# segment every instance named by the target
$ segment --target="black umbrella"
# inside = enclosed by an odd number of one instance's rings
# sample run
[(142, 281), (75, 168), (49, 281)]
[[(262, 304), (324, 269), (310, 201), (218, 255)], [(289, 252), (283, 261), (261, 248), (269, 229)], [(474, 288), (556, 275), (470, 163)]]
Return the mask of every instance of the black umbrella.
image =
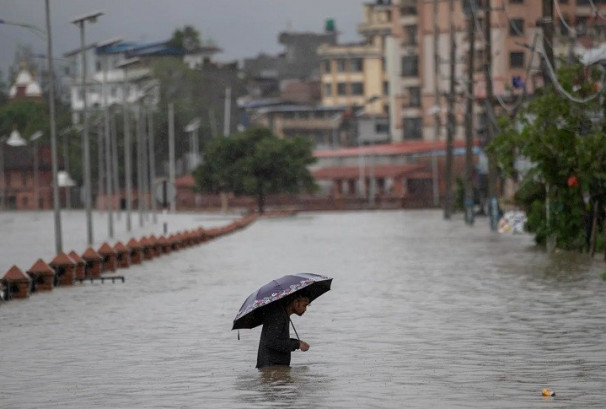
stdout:
[(324, 293), (330, 290), (332, 278), (316, 274), (308, 273), (302, 273), (293, 275), (287, 275), (266, 284), (248, 296), (242, 305), (234, 320), (232, 330), (237, 329), (253, 328), (263, 323), (265, 307), (279, 300), (284, 300), (301, 291), (312, 301)]

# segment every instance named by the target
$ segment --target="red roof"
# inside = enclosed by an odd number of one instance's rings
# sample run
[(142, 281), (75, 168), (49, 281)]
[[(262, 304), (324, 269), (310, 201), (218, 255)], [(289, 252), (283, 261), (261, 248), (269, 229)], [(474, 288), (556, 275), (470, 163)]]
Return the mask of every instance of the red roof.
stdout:
[(82, 255), (82, 257), (85, 261), (92, 260), (90, 261), (97, 260), (103, 260), (103, 257), (97, 252), (93, 249), (89, 247)]
[(129, 251), (129, 250), (122, 242), (118, 241), (114, 246), (114, 250), (118, 253), (124, 253)]
[[(381, 155), (385, 156), (392, 155), (408, 155), (422, 153), (427, 153), (446, 149), (446, 141), (407, 141), (388, 144), (368, 145), (363, 146), (329, 150), (316, 150), (313, 155), (317, 158), (346, 157), (353, 157), (361, 155)], [(465, 147), (465, 140), (455, 140), (452, 145), (455, 149)], [(479, 144), (475, 140), (474, 145)]]
[(54, 274), (55, 272), (48, 264), (41, 259), (38, 259), (34, 264), (27, 272), (28, 273), (38, 273), (42, 274), (47, 273)]
[(106, 242), (97, 250), (99, 254), (104, 255), (111, 255), (116, 254), (116, 251)]
[[(316, 170), (311, 172), (313, 177), (320, 180), (347, 179), (357, 179), (360, 175), (360, 168), (357, 166), (347, 166), (345, 167), (328, 167)], [(375, 165), (373, 172), (375, 178), (391, 178), (405, 176), (411, 176), (425, 167), (422, 165)], [(364, 176), (369, 177), (369, 168), (364, 169)]]
[(77, 264), (73, 259), (63, 252), (61, 252), (51, 261), (49, 265), (52, 266), (70, 265), (74, 265)]
[(127, 246), (131, 249), (141, 249), (142, 247), (142, 245), (135, 239), (133, 238), (128, 241)]
[(3, 278), (12, 281), (25, 281), (25, 280), (29, 281), (31, 280), (29, 276), (21, 271), (17, 266), (13, 265), (5, 274)]
[(69, 254), (69, 257), (77, 263), (75, 264), (85, 264), (85, 262), (76, 252), (72, 250)]

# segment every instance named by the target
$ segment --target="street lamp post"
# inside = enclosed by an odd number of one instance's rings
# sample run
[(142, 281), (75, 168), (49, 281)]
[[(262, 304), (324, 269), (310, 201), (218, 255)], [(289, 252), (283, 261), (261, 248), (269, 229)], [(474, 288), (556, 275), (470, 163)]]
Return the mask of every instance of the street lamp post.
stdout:
[(139, 63), (139, 58), (133, 58), (123, 61), (115, 66), (118, 68), (123, 68), (124, 72), (122, 98), (123, 108), (124, 130), (125, 184), (126, 208), (126, 223), (127, 231), (131, 232), (132, 226), (131, 214), (132, 210), (132, 194), (131, 171), (130, 121), (129, 119), (128, 100), (127, 94), (129, 89), (128, 74), (128, 67), (135, 64)]
[(156, 200), (154, 196), (155, 168), (155, 157), (153, 119), (153, 110), (150, 106), (148, 113), (148, 139), (149, 147), (148, 145), (149, 153), (149, 177), (150, 195), (152, 218), (153, 223), (156, 224), (157, 222), (157, 217)]
[(85, 22), (93, 23), (104, 13), (96, 12), (79, 17), (71, 21), (80, 29), (80, 38), (82, 58), (81, 81), (83, 104), (83, 156), (84, 178), (85, 201), (87, 232), (87, 241), (88, 245), (92, 245), (93, 241), (92, 206), (91, 183), (90, 152), (89, 142), (87, 89), (86, 85), (87, 75), (87, 64), (85, 42)]
[(33, 155), (34, 161), (34, 172), (33, 176), (34, 184), (34, 206), (35, 210), (39, 210), (39, 181), (38, 158), (38, 148), (35, 142), (38, 139), (42, 136), (42, 131), (38, 131), (30, 136), (30, 142), (32, 142)]
[(189, 155), (189, 159), (187, 165), (190, 171), (194, 169), (199, 163), (199, 149), (198, 136), (197, 132), (200, 126), (200, 118), (194, 118), (183, 130), (189, 134), (189, 148), (190, 150)]
[[(364, 106), (356, 111), (354, 115), (357, 119), (358, 147), (359, 180), (361, 197), (364, 197), (366, 192), (364, 171), (366, 166), (364, 156), (362, 152), (362, 145), (360, 127), (360, 116), (368, 112), (366, 106), (374, 102), (380, 98), (377, 94), (369, 98), (364, 102)], [(374, 206), (374, 152), (371, 149), (370, 153), (373, 157), (369, 159), (370, 166), (369, 167), (369, 184), (368, 188), (369, 198), (368, 198), (370, 206)], [(372, 122), (373, 126), (373, 133), (370, 139), (371, 147), (374, 146), (374, 140), (376, 132), (376, 116), (374, 113)]]
[[(142, 147), (145, 159), (141, 170), (144, 175), (143, 183), (145, 187), (145, 191), (149, 196), (150, 203), (146, 202), (146, 211), (150, 210), (152, 214), (153, 223), (157, 223), (156, 205), (154, 195), (155, 167), (154, 139), (153, 128), (153, 121), (154, 107), (157, 99), (156, 92), (159, 87), (159, 83), (154, 81), (141, 88), (139, 97), (140, 103), (139, 105), (142, 111), (144, 120), (143, 127), (147, 131), (143, 137), (145, 142)], [(149, 209), (147, 206), (149, 203)]]
[(4, 156), (4, 146), (7, 139), (6, 135), (5, 136), (0, 137), (0, 170), (2, 174), (1, 179), (2, 183), (1, 202), (3, 212), (6, 208), (6, 179), (5, 175)]
[[(104, 135), (106, 182), (106, 202), (108, 217), (108, 234), (111, 239), (114, 235), (113, 216), (113, 202), (112, 179), (111, 153), (110, 132), (110, 108), (108, 103), (107, 88), (107, 81), (108, 61), (107, 54), (104, 54), (103, 61), (102, 101), (103, 105), (104, 121)], [(103, 43), (97, 44), (97, 48), (112, 46), (122, 41), (122, 39), (116, 38)], [(101, 153), (101, 148), (99, 145), (99, 150)]]

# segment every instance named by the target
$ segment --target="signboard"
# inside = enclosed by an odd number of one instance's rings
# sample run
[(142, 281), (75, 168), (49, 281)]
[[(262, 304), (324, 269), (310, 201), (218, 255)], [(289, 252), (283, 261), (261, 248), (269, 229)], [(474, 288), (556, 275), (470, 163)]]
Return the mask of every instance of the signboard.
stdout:
[(174, 185), (167, 180), (162, 180), (161, 182), (156, 184), (154, 188), (154, 196), (157, 201), (160, 205), (164, 207), (168, 207), (171, 202), (175, 199), (176, 195), (176, 189)]

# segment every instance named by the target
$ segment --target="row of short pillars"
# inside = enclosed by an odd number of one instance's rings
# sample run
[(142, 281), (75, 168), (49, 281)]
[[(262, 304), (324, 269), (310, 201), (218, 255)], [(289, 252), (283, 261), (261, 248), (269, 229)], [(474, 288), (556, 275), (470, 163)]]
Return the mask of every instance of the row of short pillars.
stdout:
[(132, 238), (125, 244), (119, 241), (112, 246), (105, 242), (98, 249), (88, 248), (79, 256), (74, 250), (67, 254), (63, 252), (59, 253), (49, 264), (39, 258), (29, 269), (24, 272), (15, 265), (8, 270), (0, 281), (0, 299), (23, 298), (29, 297), (32, 292), (41, 291), (50, 291), (56, 286), (71, 286), (77, 281), (99, 278), (105, 273), (112, 273), (119, 269), (129, 268), (133, 264), (140, 264), (144, 261), (202, 243), (245, 227), (256, 219), (257, 215), (250, 215), (235, 221), (226, 226), (208, 229), (200, 228), (159, 237), (152, 235), (137, 240)]

